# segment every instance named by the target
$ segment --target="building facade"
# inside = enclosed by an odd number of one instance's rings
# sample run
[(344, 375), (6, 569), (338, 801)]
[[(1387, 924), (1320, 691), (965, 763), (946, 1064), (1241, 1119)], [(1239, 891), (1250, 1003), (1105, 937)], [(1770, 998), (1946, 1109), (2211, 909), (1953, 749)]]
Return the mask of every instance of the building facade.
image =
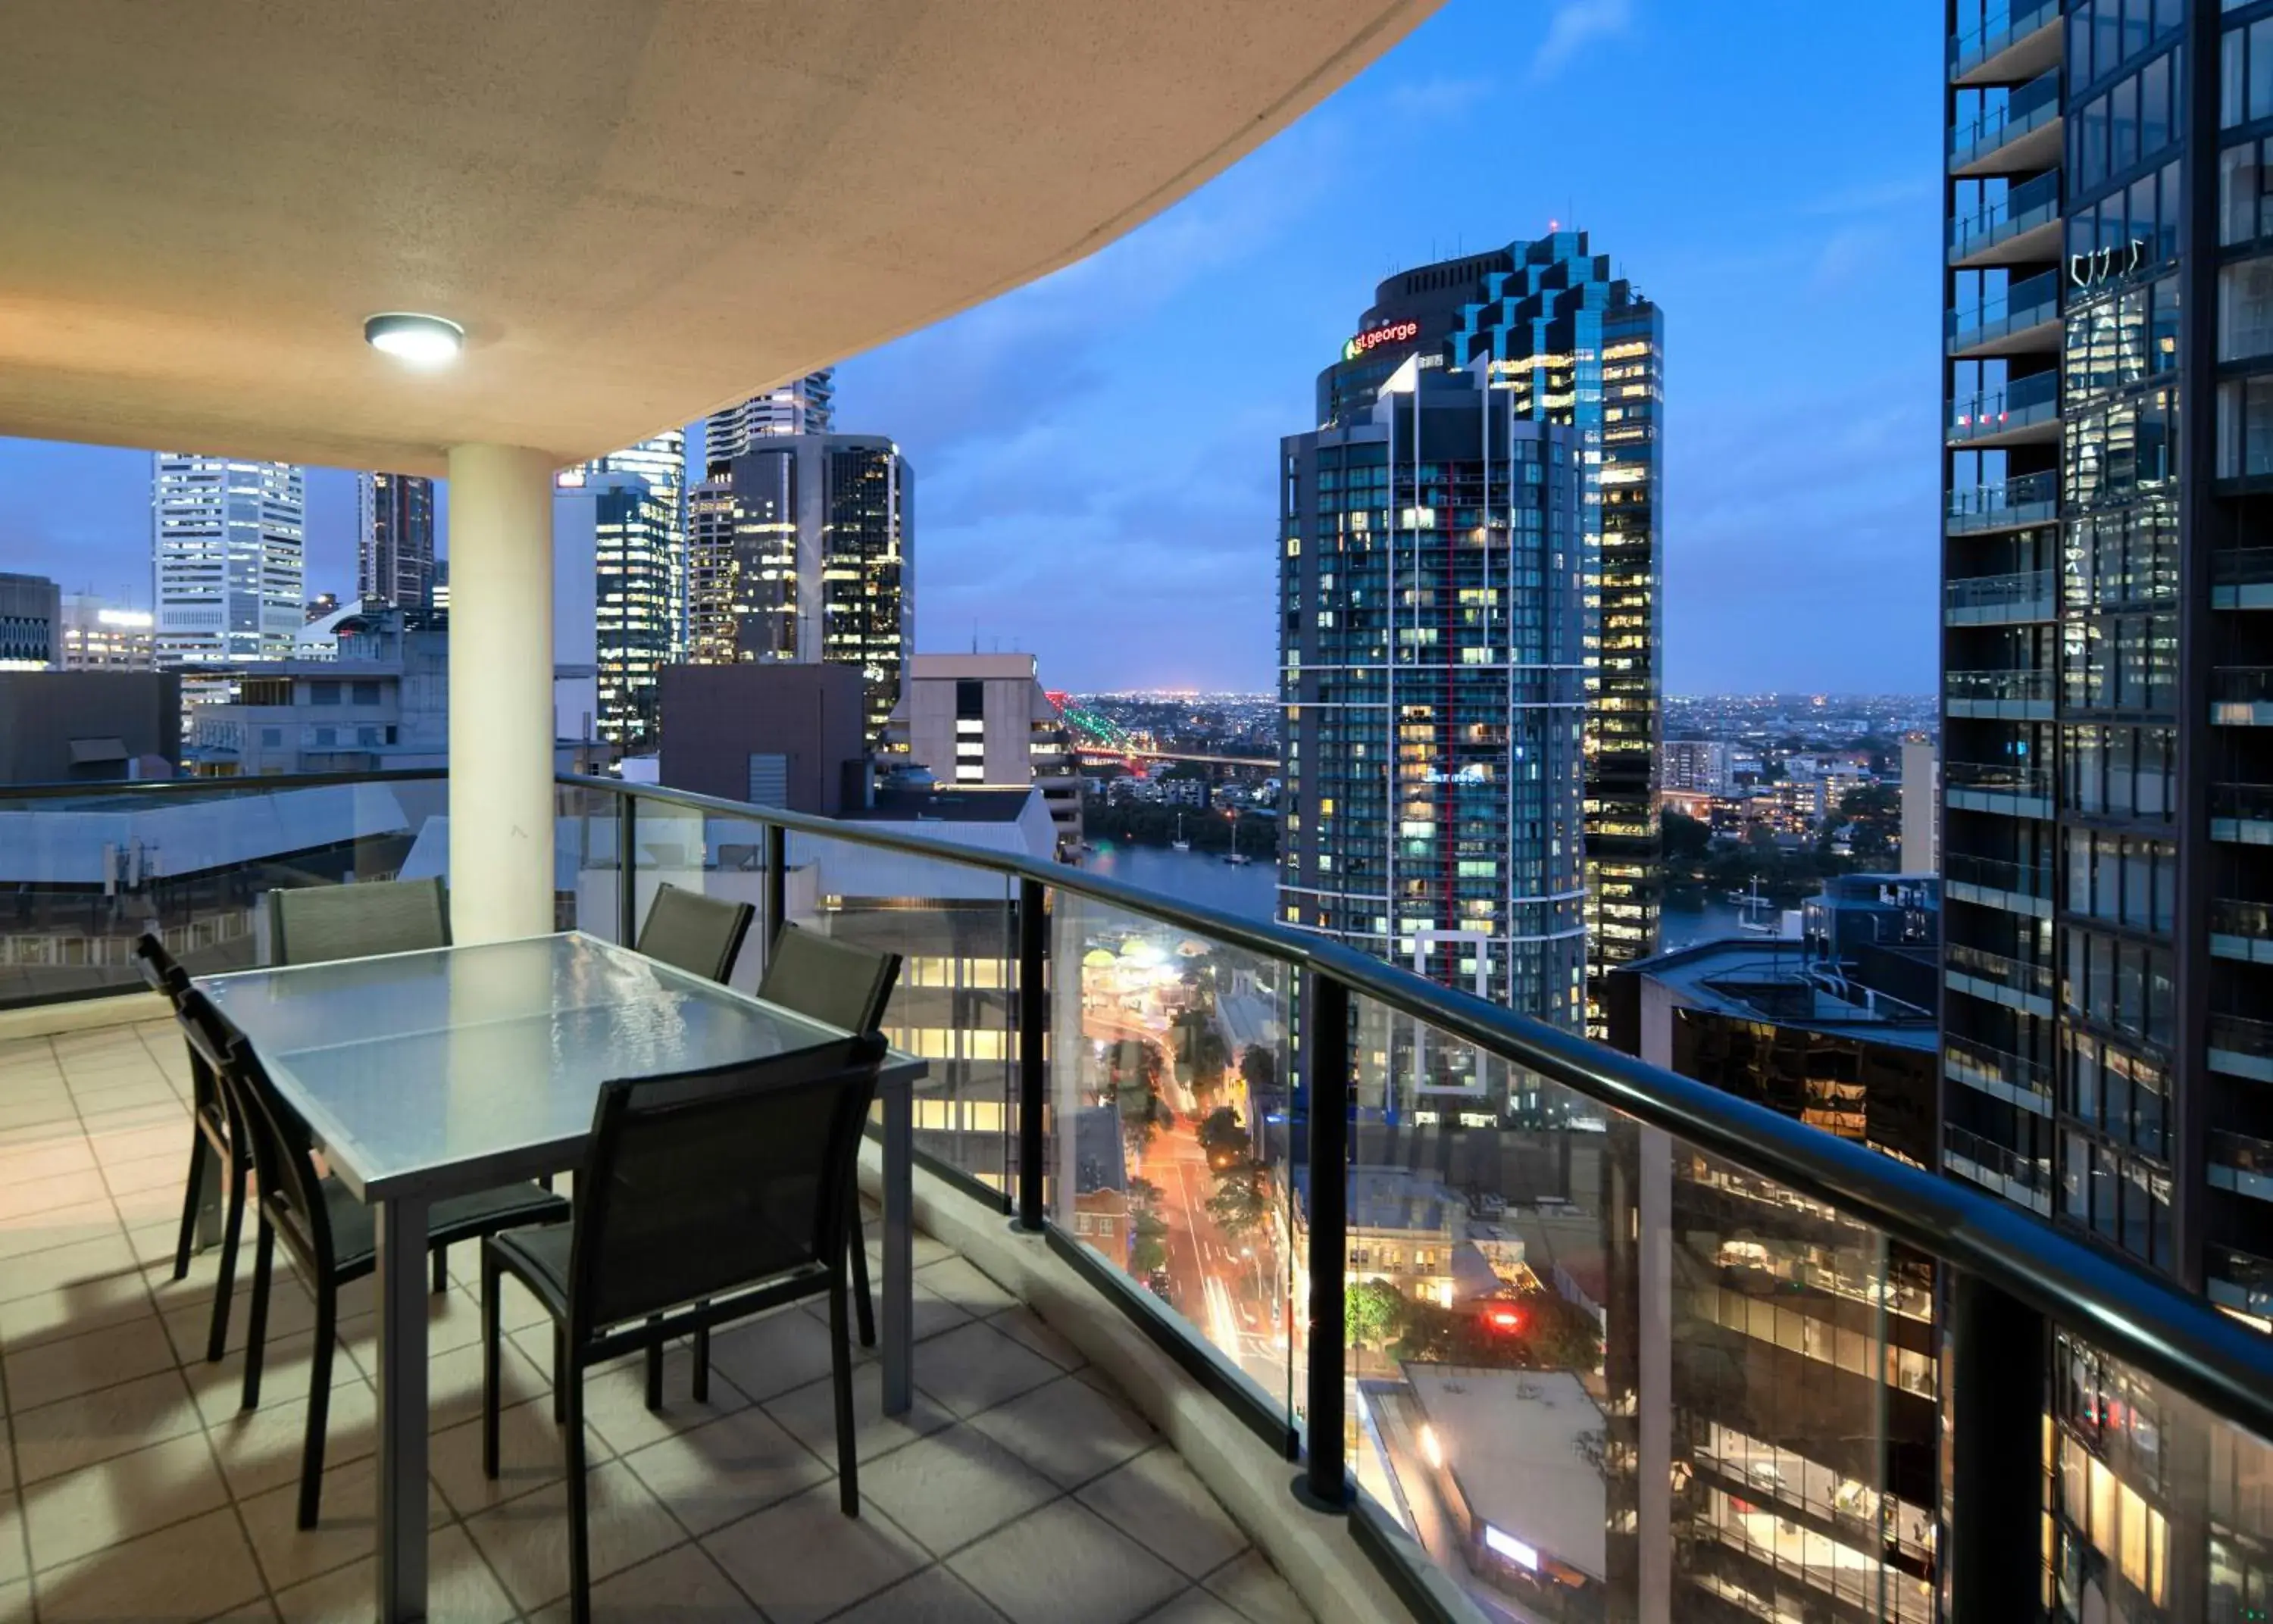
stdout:
[(148, 610), (118, 607), (90, 594), (66, 594), (62, 596), (60, 663), (65, 670), (147, 670), (154, 668), (154, 616)]
[(1035, 656), (1025, 655), (916, 655), (911, 658), (886, 740), (890, 751), (929, 769), (941, 784), (1016, 787), (1030, 784), (1041, 790), (1056, 827), (1061, 852), (1077, 848), (1082, 837), (1082, 781), (1065, 720), (1039, 682)]
[(43, 669), (62, 662), (62, 595), (56, 582), (48, 577), (0, 572), (0, 669)]
[[(678, 661), (687, 657), (687, 513), (688, 488), (685, 431), (674, 429), (560, 473), (556, 478), (556, 490), (570, 491), (586, 484), (630, 477), (643, 482), (664, 513), (665, 532), (662, 556), (664, 630), (668, 643), (666, 660)], [(644, 617), (643, 605), (633, 617)]]
[(1587, 491), (1582, 436), (1520, 411), (1513, 391), (1478, 370), (1425, 367), (1414, 354), (1364, 397), (1343, 399), (1328, 426), (1282, 440), (1280, 600), (1283, 702), (1281, 916), (1454, 985), (1569, 1028), (1582, 1019), (1585, 943), (1583, 848)]
[[(1948, 899), (1943, 1015), (1944, 1165), (2268, 1328), (2273, 1316), (2273, 553), (2263, 543), (2273, 453), (2273, 3), (2013, 5), (1952, 0), (1947, 9), (1942, 862)], [(2247, 1617), (2273, 1584), (2273, 1566), (2214, 1482), (2205, 1501), (2182, 1407), (2065, 1336), (2054, 1349), (2056, 1501), (2049, 1568), (2055, 1604), (2068, 1617)]]
[(154, 459), (153, 557), (157, 662), (166, 666), (279, 658), (289, 655), (295, 636), (303, 623), (305, 506), (304, 471), (296, 465), (161, 452)]
[(1670, 792), (1707, 795), (1727, 795), (1733, 787), (1729, 745), (1725, 741), (1705, 739), (1671, 739), (1664, 742), (1662, 789)]
[(780, 435), (830, 433), (834, 429), (833, 368), (814, 372), (710, 415), (703, 425), (706, 468), (718, 469), (768, 438)]
[(690, 496), (691, 659), (699, 663), (757, 662), (830, 662), (857, 666), (866, 684), (868, 742), (880, 747), (901, 693), (902, 672), (913, 632), (913, 473), (895, 443), (876, 436), (776, 433), (718, 467)]
[(381, 472), (367, 472), (358, 475), (358, 601), (364, 609), (402, 608), (423, 611), (431, 606), (435, 570), (435, 489), (431, 478)]
[[(1603, 1616), (1712, 1620), (1787, 1617), (1838, 1624), (1933, 1624), (1939, 1565), (1939, 1391), (1935, 1269), (1930, 1259), (1661, 1131), (1617, 1117), (1608, 1132), (1603, 1231), (1609, 1269), (1604, 1364), (1611, 1460), (1611, 1590), (1642, 1605)], [(1938, 971), (1937, 887), (1930, 876), (1863, 874), (1842, 876), (1806, 903), (1798, 937), (1708, 941), (1636, 962), (1613, 976), (1609, 1012), (1616, 1044), (1651, 1062), (1918, 1166), (1935, 1158), (1938, 1052), (1932, 999)], [(1638, 1236), (1669, 1232), (1670, 1248), (1642, 1245)]]
[(1587, 485), (1584, 565), (1592, 616), (1586, 643), (1586, 855), (1590, 1031), (1601, 1037), (1600, 993), (1609, 969), (1656, 950), (1662, 887), (1662, 849), (1657, 804), (1657, 752), (1662, 731), (1662, 428), (1664, 334), (1662, 313), (1591, 249), (1587, 233), (1564, 230), (1488, 253), (1425, 266), (1384, 281), (1339, 364), (1319, 378), (1319, 422), (1332, 423), (1365, 400), (1407, 356), (1440, 357), (1443, 366), (1487, 370), (1519, 416), (1572, 427), (1579, 437)]

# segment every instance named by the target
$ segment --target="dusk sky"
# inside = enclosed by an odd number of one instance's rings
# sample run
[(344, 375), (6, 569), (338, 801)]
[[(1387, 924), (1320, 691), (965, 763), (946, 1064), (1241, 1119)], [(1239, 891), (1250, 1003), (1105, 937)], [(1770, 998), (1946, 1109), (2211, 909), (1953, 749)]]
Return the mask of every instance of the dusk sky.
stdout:
[[(1274, 687), (1274, 472), (1279, 437), (1314, 426), (1313, 385), (1386, 274), (1575, 223), (1666, 311), (1666, 611), (1669, 692), (1931, 691), (1936, 655), (1939, 12), (1908, 4), (1800, 11), (1669, 0), (1457, 0), (1326, 104), (1197, 194), (1081, 265), (839, 367), (838, 428), (896, 437), (916, 467), (917, 647), (1031, 649), (1050, 687)], [(149, 457), (121, 450), (0, 439), (0, 564), (143, 604), (149, 596)], [(319, 469), (310, 475), (308, 592), (353, 592), (353, 477)], [(1842, 73), (1822, 72), (1823, 29), (1836, 29)]]

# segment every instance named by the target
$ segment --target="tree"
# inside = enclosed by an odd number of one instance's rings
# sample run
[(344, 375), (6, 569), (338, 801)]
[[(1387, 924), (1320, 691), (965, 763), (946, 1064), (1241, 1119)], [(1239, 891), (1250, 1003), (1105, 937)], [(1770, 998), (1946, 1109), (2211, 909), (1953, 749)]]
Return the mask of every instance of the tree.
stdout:
[(1668, 861), (1702, 859), (1707, 853), (1711, 842), (1711, 830), (1707, 823), (1669, 808), (1662, 813), (1664, 854)]
[(1148, 1210), (1137, 1209), (1135, 1214), (1134, 1234), (1130, 1254), (1131, 1268), (1137, 1275), (1147, 1276), (1166, 1265), (1167, 1254), (1164, 1239), (1167, 1232), (1167, 1224)]
[(1197, 1141), (1212, 1163), (1246, 1159), (1251, 1153), (1251, 1137), (1231, 1106), (1219, 1106), (1204, 1116), (1197, 1131)]
[(1227, 1236), (1235, 1239), (1265, 1226), (1271, 1216), (1268, 1167), (1259, 1162), (1249, 1161), (1227, 1170), (1219, 1176), (1217, 1190), (1206, 1201), (1207, 1212)]
[(1272, 1092), (1277, 1087), (1278, 1074), (1275, 1051), (1263, 1044), (1250, 1044), (1242, 1052), (1240, 1063), (1241, 1074), (1251, 1096)]
[(1461, 1364), (1504, 1368), (1593, 1370), (1601, 1360), (1600, 1326), (1590, 1313), (1551, 1291), (1534, 1291), (1448, 1309), (1420, 1298), (1409, 1299), (1392, 1355), (1403, 1361)]
[(1406, 1299), (1392, 1283), (1377, 1280), (1362, 1280), (1350, 1283), (1345, 1291), (1345, 1340), (1352, 1347), (1384, 1347), (1402, 1324), (1407, 1306)]

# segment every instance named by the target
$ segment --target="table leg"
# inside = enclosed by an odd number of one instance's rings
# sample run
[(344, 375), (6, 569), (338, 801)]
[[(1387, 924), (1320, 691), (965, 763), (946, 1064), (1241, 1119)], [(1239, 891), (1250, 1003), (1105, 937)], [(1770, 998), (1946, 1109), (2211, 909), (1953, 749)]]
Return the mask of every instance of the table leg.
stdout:
[(378, 1379), (377, 1433), (378, 1484), (378, 1613), (382, 1624), (406, 1624), (426, 1617), (428, 1493), (427, 1202), (397, 1198), (377, 1205)]
[(881, 1327), (883, 1412), (892, 1415), (905, 1413), (911, 1408), (912, 1235), (912, 1082), (904, 1081), (882, 1085), (881, 1091), (883, 1111), (881, 1157), (883, 1211), (881, 1279)]

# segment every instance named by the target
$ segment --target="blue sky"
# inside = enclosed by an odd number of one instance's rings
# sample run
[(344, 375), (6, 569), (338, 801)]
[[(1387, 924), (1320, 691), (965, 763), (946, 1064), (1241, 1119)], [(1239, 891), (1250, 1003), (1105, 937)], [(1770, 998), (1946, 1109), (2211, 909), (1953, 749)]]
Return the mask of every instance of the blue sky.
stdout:
[[(839, 427), (896, 436), (917, 468), (918, 647), (1031, 649), (1052, 687), (1272, 685), (1276, 439), (1313, 425), (1313, 385), (1383, 277), (1407, 266), (1576, 223), (1667, 311), (1666, 685), (1673, 692), (1930, 690), (1933, 683), (1936, 562), (1939, 13), (1927, 5), (1728, 5), (1707, 0), (1454, 0), (1329, 102), (1201, 191), (1086, 262), (839, 368)], [(0, 565), (146, 599), (148, 458), (135, 453), (0, 439)], [(311, 473), (309, 591), (352, 589), (354, 500), (349, 475)]]

